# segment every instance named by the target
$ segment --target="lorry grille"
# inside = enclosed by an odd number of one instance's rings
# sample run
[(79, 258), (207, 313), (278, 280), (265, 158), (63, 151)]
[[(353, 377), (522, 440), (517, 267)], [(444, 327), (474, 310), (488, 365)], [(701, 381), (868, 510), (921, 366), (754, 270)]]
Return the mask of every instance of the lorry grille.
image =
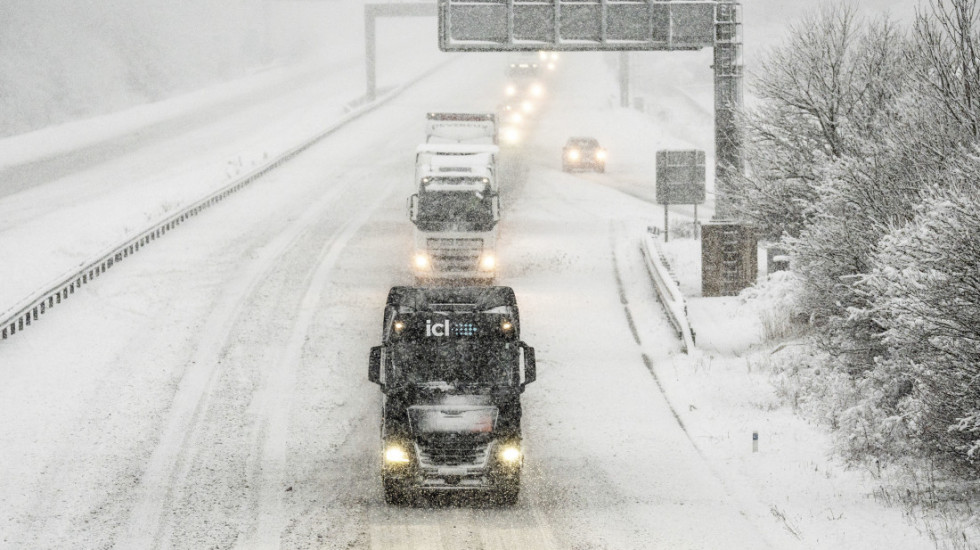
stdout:
[(417, 442), (417, 451), (420, 464), (423, 468), (427, 467), (468, 465), (469, 466), (483, 466), (487, 464), (490, 452), (490, 442), (475, 440), (467, 438), (454, 440), (439, 438), (434, 438)]
[(425, 243), (433, 264), (433, 268), (439, 271), (467, 271), (476, 269), (483, 251), (483, 240), (476, 238), (428, 238)]

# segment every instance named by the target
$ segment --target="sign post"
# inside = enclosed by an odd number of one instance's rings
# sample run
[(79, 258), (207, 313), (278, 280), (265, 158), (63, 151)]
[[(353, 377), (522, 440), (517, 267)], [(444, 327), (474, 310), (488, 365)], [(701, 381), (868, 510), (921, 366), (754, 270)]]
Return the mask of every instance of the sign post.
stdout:
[(656, 203), (664, 205), (664, 217), (665, 243), (668, 238), (668, 210), (670, 204), (694, 204), (696, 214), (696, 205), (704, 202), (706, 193), (705, 188), (706, 173), (705, 164), (705, 151), (693, 150), (670, 151), (662, 150), (656, 152)]

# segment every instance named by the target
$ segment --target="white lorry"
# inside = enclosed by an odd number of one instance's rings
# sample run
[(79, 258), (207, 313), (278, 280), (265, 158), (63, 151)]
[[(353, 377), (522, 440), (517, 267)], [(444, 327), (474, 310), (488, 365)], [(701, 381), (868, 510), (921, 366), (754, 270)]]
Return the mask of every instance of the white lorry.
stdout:
[(413, 273), (417, 282), (466, 282), (477, 281), (492, 282), (495, 278), (497, 263), (496, 253), (497, 225), (500, 218), (497, 173), (496, 116), (489, 113), (428, 113), (426, 119), (426, 142), (418, 147), (416, 153), (415, 179), (417, 192), (408, 200), (409, 217), (415, 226), (415, 252), (413, 260)]
[(439, 143), (497, 144), (497, 122), (495, 113), (455, 113), (429, 112), (426, 116), (426, 143)]

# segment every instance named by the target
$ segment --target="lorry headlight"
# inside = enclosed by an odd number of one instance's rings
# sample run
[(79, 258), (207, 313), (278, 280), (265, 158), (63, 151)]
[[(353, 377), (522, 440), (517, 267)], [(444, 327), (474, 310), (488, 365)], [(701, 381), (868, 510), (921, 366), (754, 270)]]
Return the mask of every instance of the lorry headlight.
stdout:
[(504, 447), (500, 452), (500, 458), (505, 462), (510, 463), (514, 463), (518, 462), (521, 458), (521, 452), (519, 448), (513, 445), (509, 445)]
[(424, 269), (429, 267), (429, 261), (428, 257), (424, 254), (415, 254), (414, 263), (416, 267), (420, 269)]
[(482, 269), (487, 270), (491, 270), (495, 268), (495, 260), (494, 256), (490, 255), (486, 255), (482, 257), (480, 264)]
[(385, 451), (385, 461), (389, 463), (408, 463), (410, 460), (408, 453), (401, 447), (397, 445), (389, 445)]

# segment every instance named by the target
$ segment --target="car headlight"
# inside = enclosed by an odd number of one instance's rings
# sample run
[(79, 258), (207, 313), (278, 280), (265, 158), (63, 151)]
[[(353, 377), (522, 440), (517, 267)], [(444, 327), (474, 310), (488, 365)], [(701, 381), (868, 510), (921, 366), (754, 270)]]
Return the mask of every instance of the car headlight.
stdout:
[(519, 462), (521, 459), (522, 454), (519, 448), (513, 445), (506, 445), (500, 451), (499, 456), (502, 461), (513, 464)]
[(515, 95), (517, 91), (516, 86), (512, 85), (508, 85), (505, 89), (505, 94), (509, 96), (511, 96)]
[(606, 158), (606, 151), (601, 149), (596, 152), (596, 158), (599, 160), (605, 160)]
[(530, 101), (524, 101), (521, 106), (522, 110), (526, 113), (531, 113), (534, 107), (533, 103)]
[(540, 84), (534, 84), (531, 88), (531, 93), (533, 96), (540, 97), (544, 92), (544, 87)]
[(503, 137), (505, 142), (511, 144), (516, 144), (521, 140), (520, 132), (516, 128), (512, 127), (508, 127), (503, 130)]
[(567, 154), (568, 159), (574, 161), (579, 159), (580, 155), (579, 151), (574, 149), (568, 151)]
[(410, 460), (408, 453), (401, 447), (397, 445), (389, 445), (384, 452), (385, 461), (389, 463), (408, 463)]
[(424, 269), (429, 267), (429, 258), (424, 254), (419, 253), (415, 255), (414, 260), (415, 267), (420, 269)]
[(495, 268), (495, 257), (490, 254), (483, 256), (480, 262), (480, 267), (484, 270), (491, 270)]

